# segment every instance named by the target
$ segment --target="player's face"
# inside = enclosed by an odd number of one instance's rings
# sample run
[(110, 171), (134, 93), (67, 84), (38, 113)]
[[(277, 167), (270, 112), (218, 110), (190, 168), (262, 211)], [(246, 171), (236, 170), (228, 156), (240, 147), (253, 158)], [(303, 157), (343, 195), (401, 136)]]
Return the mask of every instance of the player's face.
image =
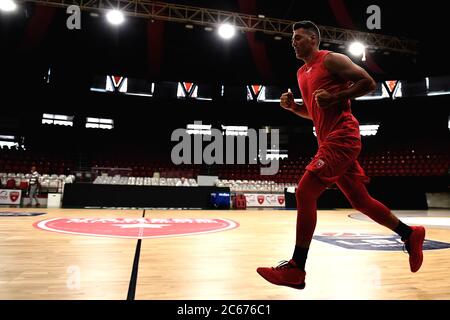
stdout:
[(314, 47), (315, 43), (313, 39), (314, 39), (314, 36), (310, 33), (301, 28), (293, 31), (292, 42), (292, 47), (294, 48), (297, 59), (301, 59), (309, 55), (309, 54)]

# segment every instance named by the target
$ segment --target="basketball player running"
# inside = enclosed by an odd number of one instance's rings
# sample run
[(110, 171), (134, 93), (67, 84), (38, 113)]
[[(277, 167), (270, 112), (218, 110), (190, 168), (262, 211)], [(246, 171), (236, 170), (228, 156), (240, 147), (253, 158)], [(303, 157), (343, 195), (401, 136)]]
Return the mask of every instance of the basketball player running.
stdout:
[(361, 147), (359, 124), (351, 112), (350, 99), (365, 95), (375, 89), (376, 83), (365, 70), (355, 64), (345, 55), (319, 49), (320, 39), (320, 32), (317, 26), (310, 21), (302, 21), (294, 24), (292, 42), (296, 57), (305, 63), (297, 72), (298, 83), (305, 104), (296, 104), (290, 90), (281, 96), (281, 106), (304, 118), (311, 119), (315, 126), (319, 147), (315, 156), (306, 168), (306, 172), (300, 180), (296, 191), (297, 209), (296, 244), (292, 259), (284, 262), (276, 267), (261, 267), (256, 270), (262, 277), (271, 283), (301, 289), (305, 288), (305, 262), (316, 225), (317, 215), (316, 202), (327, 186), (336, 183), (354, 208), (368, 216), (375, 221), (398, 234), (404, 242), (409, 255), (410, 270), (417, 273), (423, 262), (422, 248), (426, 230), (421, 226), (408, 226), (401, 222), (387, 207), (370, 196), (365, 185), (369, 180), (357, 160)]

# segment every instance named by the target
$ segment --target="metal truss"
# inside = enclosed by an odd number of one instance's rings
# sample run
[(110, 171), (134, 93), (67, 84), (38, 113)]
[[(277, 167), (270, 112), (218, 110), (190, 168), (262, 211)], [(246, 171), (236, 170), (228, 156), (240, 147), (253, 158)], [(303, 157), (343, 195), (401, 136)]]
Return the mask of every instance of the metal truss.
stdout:
[[(223, 23), (233, 24), (238, 30), (253, 32), (258, 31), (263, 33), (285, 37), (291, 37), (294, 21), (271, 18), (205, 8), (173, 4), (147, 0), (25, 0), (21, 2), (32, 2), (47, 6), (64, 7), (75, 5), (79, 6), (81, 10), (96, 11), (105, 11), (111, 9), (119, 9), (127, 15), (151, 19), (198, 25), (215, 28)], [(322, 42), (346, 46), (351, 42), (357, 40), (363, 42), (369, 50), (381, 50), (416, 55), (417, 51), (417, 41), (397, 38), (397, 37), (356, 31), (326, 26), (319, 26), (322, 34)]]

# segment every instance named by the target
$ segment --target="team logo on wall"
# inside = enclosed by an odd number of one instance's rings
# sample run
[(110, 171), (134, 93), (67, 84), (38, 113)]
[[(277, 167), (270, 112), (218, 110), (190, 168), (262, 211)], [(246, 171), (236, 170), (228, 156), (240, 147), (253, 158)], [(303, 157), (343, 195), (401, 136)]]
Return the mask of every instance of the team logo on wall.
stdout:
[(106, 86), (106, 90), (108, 91), (115, 92), (119, 92), (126, 93), (128, 89), (127, 90), (128, 84), (128, 78), (121, 76), (107, 76)]
[(20, 190), (0, 189), (0, 205), (17, 205), (20, 203), (22, 192), (21, 190)]
[(258, 195), (257, 198), (257, 200), (259, 204), (263, 204), (265, 200), (265, 196), (263, 195)]
[(247, 100), (251, 101), (253, 100), (258, 101), (256, 100), (264, 99), (264, 86), (260, 85), (251, 85), (247, 86)]
[(246, 200), (247, 207), (279, 207), (283, 207), (285, 202), (285, 198), (284, 195), (276, 194), (260, 194), (244, 193)]
[(178, 85), (177, 93), (177, 97), (197, 98), (198, 96), (198, 85), (194, 83), (188, 82), (180, 82)]
[(216, 232), (229, 230), (239, 227), (238, 223), (231, 220), (225, 219), (175, 218), (167, 218), (163, 219), (153, 218), (59, 218), (54, 218), (34, 223), (35, 227), (42, 230), (78, 235), (106, 237), (120, 238), (139, 239), (156, 238), (178, 236), (196, 235)]
[(16, 202), (19, 197), (20, 197), (20, 193), (16, 191), (10, 191), (9, 195), (10, 199), (12, 202)]
[[(398, 235), (386, 235), (358, 233), (346, 233), (328, 232), (315, 235), (313, 239), (348, 249), (361, 250), (399, 251), (403, 251), (403, 246), (404, 244)], [(432, 250), (450, 248), (450, 243), (430, 240), (425, 239), (423, 247), (423, 250)]]

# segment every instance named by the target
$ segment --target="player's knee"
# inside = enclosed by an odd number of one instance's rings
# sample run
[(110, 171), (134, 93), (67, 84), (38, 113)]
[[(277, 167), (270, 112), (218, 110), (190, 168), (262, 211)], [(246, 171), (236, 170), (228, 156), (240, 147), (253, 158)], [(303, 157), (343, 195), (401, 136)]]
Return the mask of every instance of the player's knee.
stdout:
[(308, 172), (307, 172), (300, 181), (297, 188), (296, 193), (297, 206), (300, 204), (309, 204), (317, 201), (318, 198), (325, 188), (318, 179)]

